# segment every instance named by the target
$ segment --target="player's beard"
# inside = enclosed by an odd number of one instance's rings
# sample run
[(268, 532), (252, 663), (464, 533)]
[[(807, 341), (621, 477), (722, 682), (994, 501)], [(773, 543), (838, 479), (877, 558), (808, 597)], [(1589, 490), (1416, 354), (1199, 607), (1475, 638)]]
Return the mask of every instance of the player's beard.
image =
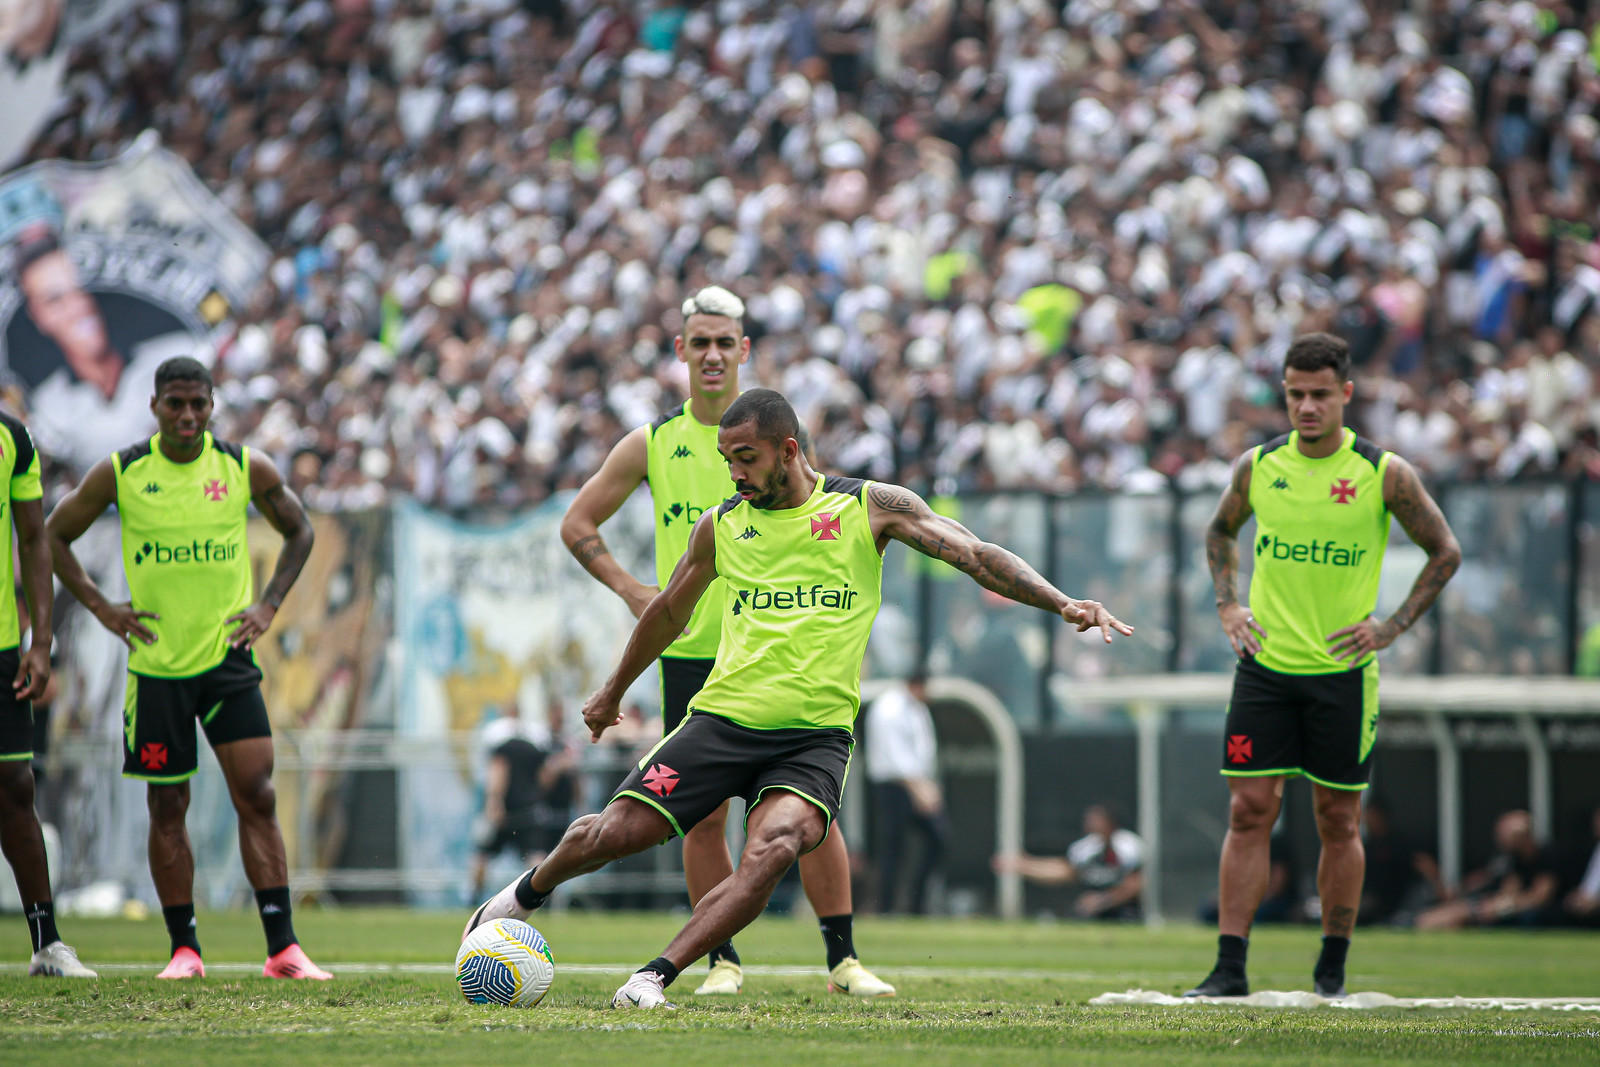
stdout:
[(757, 509), (770, 510), (782, 503), (790, 483), (787, 470), (779, 465), (764, 482), (759, 492), (750, 498), (751, 505)]

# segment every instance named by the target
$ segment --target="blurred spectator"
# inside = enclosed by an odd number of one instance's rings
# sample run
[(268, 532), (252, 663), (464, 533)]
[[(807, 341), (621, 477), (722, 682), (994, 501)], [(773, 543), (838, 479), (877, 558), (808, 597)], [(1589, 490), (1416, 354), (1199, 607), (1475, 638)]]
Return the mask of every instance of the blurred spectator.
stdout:
[(266, 449), (282, 465), (303, 452), (321, 461), (317, 508), (368, 507), (399, 491), (448, 509), (521, 509), (589, 476), (619, 435), (681, 398), (685, 382), (670, 350), (678, 291), (717, 281), (750, 305), (754, 380), (786, 389), (815, 428), (823, 468), (961, 489), (1204, 486), (1226, 475), (1212, 442), (1236, 452), (1285, 429), (1276, 399), (1283, 353), (1294, 332), (1327, 328), (1350, 338), (1358, 357), (1355, 425), (1433, 475), (1514, 480), (1554, 469), (1600, 478), (1593, 385), (1600, 367), (1600, 121), (1592, 4), (1341, 4), (1118, 0), (1054, 4), (748, 0), (690, 9), (625, 0), (368, 4), (147, 0), (72, 64), (62, 104), (29, 158), (105, 159), (150, 127), (276, 252), (267, 286), (238, 316), (220, 353), (218, 431)]
[(1497, 853), (1485, 868), (1467, 875), (1445, 901), (1418, 914), (1416, 922), (1417, 929), (1456, 929), (1467, 926), (1531, 926), (1547, 921), (1559, 886), (1559, 871), (1550, 850), (1540, 845), (1534, 837), (1531, 818), (1526, 811), (1517, 810), (1504, 813), (1495, 822), (1494, 839)]
[(489, 751), (482, 818), (483, 826), (472, 863), (472, 900), (483, 896), (487, 862), (505, 850), (514, 850), (519, 861), (532, 867), (555, 847), (570, 823), (575, 795), (576, 754), (564, 739), (564, 707), (556, 698), (547, 703), (545, 724), (524, 723), (513, 704), (505, 715), (489, 723), (480, 741)]
[(1586, 926), (1600, 925), (1600, 807), (1592, 815), (1592, 849), (1576, 886), (1568, 893), (1563, 902), (1563, 909), (1568, 920)]
[(871, 793), (873, 829), (876, 843), (873, 854), (878, 877), (876, 900), (880, 913), (897, 911), (905, 848), (913, 834), (921, 840), (920, 859), (907, 888), (908, 911), (912, 914), (926, 914), (928, 883), (941, 864), (947, 831), (942, 792), (938, 780), (937, 745), (932, 717), (927, 704), (926, 677), (915, 673), (875, 699), (869, 707), (864, 724), (866, 740), (866, 768)]
[(1038, 856), (1026, 853), (995, 856), (993, 866), (997, 873), (1013, 871), (1032, 881), (1055, 886), (1078, 885), (1082, 890), (1072, 905), (1078, 918), (1106, 920), (1137, 920), (1143, 916), (1140, 896), (1143, 886), (1144, 843), (1136, 834), (1121, 827), (1109, 808), (1098, 804), (1086, 808), (1083, 818), (1085, 836), (1072, 843), (1063, 857)]
[(1368, 801), (1363, 810), (1363, 842), (1366, 860), (1365, 877), (1359, 919), (1362, 924), (1379, 924), (1399, 921), (1409, 924), (1409, 918), (1426, 904), (1443, 898), (1442, 886), (1437, 884), (1437, 864), (1431, 855), (1413, 846), (1393, 830), (1387, 809), (1375, 801)]

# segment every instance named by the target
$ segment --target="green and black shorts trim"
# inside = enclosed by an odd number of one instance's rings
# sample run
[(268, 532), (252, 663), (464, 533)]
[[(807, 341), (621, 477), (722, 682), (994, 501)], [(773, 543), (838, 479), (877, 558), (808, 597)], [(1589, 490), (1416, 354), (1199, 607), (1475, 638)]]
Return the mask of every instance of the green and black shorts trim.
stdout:
[(271, 736), (270, 721), (259, 686), (263, 677), (252, 652), (229, 647), (220, 665), (189, 678), (161, 678), (129, 672), (124, 705), (124, 776), (159, 784), (172, 784), (188, 780), (198, 770), (198, 746), (195, 725), (197, 719), (212, 747), (234, 741)]
[(1296, 675), (1273, 671), (1247, 659), (1238, 662), (1226, 723), (1221, 774), (1238, 777), (1301, 775), (1320, 785), (1343, 790), (1365, 790), (1370, 780), (1370, 761), (1379, 715), (1377, 658), (1361, 667), (1331, 674)]
[(688, 714), (690, 703), (704, 686), (715, 664), (715, 658), (687, 658), (662, 656), (659, 661), (660, 671), (663, 725), (663, 737), (675, 730)]
[(739, 796), (746, 800), (746, 818), (768, 791), (790, 791), (815, 805), (823, 814), (827, 827), (837, 817), (853, 748), (852, 733), (838, 728), (753, 729), (704, 711), (692, 711), (678, 726), (641, 759), (611, 799), (631, 796), (664, 814), (676, 836), (682, 836), (729, 798)]
[(0, 652), (0, 761), (20, 761), (33, 759), (35, 737), (32, 706), (29, 702), (17, 700), (10, 683), (20, 667), (20, 648), (14, 647)]

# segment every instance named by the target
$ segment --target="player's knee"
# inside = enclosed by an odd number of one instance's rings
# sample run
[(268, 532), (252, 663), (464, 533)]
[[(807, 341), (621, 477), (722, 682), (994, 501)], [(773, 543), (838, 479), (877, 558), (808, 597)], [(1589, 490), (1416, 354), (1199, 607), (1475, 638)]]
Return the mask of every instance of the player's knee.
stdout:
[(275, 788), (270, 777), (264, 775), (257, 779), (240, 785), (233, 790), (233, 801), (236, 809), (241, 816), (267, 820), (275, 817)]
[(1276, 817), (1276, 798), (1270, 795), (1260, 795), (1250, 792), (1235, 792), (1230, 799), (1230, 829), (1241, 834), (1269, 830)]
[(7, 812), (24, 811), (32, 808), (35, 796), (34, 780), (28, 761), (17, 761), (13, 763), (0, 764), (5, 770), (0, 772), (0, 808)]
[(774, 872), (773, 877), (780, 877), (801, 855), (807, 844), (804, 828), (796, 824), (763, 827), (759, 834), (751, 838), (747, 843), (745, 851), (745, 861), (757, 864), (759, 868)]
[(160, 786), (152, 785), (147, 792), (147, 808), (151, 822), (157, 825), (182, 824), (185, 819), (189, 801), (188, 790), (181, 786)]
[(1318, 803), (1315, 811), (1317, 827), (1322, 841), (1330, 843), (1351, 841), (1359, 838), (1359, 808), (1353, 805), (1334, 803)]

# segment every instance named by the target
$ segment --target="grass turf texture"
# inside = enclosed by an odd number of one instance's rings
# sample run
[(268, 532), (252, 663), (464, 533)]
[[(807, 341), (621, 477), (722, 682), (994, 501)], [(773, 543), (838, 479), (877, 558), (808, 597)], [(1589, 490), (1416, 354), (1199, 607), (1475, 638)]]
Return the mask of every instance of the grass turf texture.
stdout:
[[(1264, 1064), (1600, 1063), (1600, 1013), (1411, 1010), (1091, 1008), (1090, 996), (1137, 986), (1176, 993), (1200, 978), (1210, 965), (1215, 941), (1210, 931), (1019, 923), (862, 920), (856, 942), (868, 964), (899, 987), (897, 999), (865, 1003), (826, 993), (819, 936), (810, 922), (768, 917), (738, 938), (741, 954), (752, 967), (742, 997), (711, 1001), (691, 995), (704, 966), (693, 967), (674, 987), (678, 1013), (622, 1013), (604, 1007), (626, 973), (661, 950), (681, 916), (571, 913), (536, 916), (558, 960), (556, 984), (542, 1006), (529, 1010), (468, 1005), (447, 972), (345, 973), (333, 983), (276, 982), (220, 967), (204, 982), (157, 982), (167, 942), (160, 922), (66, 920), (63, 931), (89, 964), (139, 964), (143, 969), (109, 968), (98, 982), (27, 979), (16, 968), (0, 973), (0, 1063), (85, 1057), (98, 1064), (200, 1062), (209, 1064), (392, 1064), (736, 1062), (740, 1067), (809, 1061), (934, 1065), (959, 1063)], [(1570, 933), (1473, 932), (1451, 935), (1361, 931), (1351, 956), (1350, 987), (1407, 996), (1579, 996), (1600, 994), (1600, 937)], [(298, 913), (296, 928), (314, 959), (338, 973), (341, 964), (450, 965), (463, 919), (459, 915), (361, 910)], [(1251, 942), (1254, 988), (1306, 989), (1317, 945), (1314, 929), (1262, 929)], [(208, 964), (260, 964), (264, 952), (259, 924), (251, 913), (203, 914), (199, 929)], [(0, 919), (0, 941), (17, 965), (27, 958), (23, 920)]]

